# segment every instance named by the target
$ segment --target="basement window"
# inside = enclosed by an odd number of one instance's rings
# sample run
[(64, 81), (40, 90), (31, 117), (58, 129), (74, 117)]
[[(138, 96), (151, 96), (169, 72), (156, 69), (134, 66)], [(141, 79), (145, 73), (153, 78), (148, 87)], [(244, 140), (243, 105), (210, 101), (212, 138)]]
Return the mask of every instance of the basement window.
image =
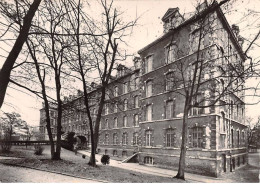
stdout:
[(147, 157), (144, 157), (144, 164), (149, 164), (153, 165), (154, 163), (154, 158), (149, 156), (145, 156)]

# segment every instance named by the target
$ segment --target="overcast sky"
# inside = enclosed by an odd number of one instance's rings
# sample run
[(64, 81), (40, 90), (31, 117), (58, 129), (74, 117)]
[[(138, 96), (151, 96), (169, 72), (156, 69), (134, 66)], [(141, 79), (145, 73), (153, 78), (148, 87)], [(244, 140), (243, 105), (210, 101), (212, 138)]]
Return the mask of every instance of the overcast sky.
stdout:
[[(134, 28), (133, 33), (128, 39), (128, 45), (127, 49), (130, 54), (135, 53), (142, 48), (163, 34), (163, 27), (161, 19), (162, 17), (169, 8), (179, 7), (181, 14), (192, 12), (197, 1), (191, 0), (130, 0), (126, 1), (122, 0), (116, 0), (114, 5), (121, 9), (120, 10), (125, 12), (124, 15), (126, 22), (137, 17), (141, 16), (138, 22), (138, 26)], [(8, 94), (5, 100), (5, 104), (1, 109), (6, 112), (15, 111), (21, 114), (23, 119), (27, 121), (31, 125), (35, 126), (39, 125), (39, 110), (41, 107), (41, 100), (33, 96), (29, 96), (25, 93), (19, 92), (13, 89), (8, 88)], [(240, 19), (248, 12), (248, 9), (257, 10), (260, 6), (260, 0), (250, 0), (240, 1), (240, 0), (234, 5), (237, 11), (233, 11), (226, 16), (230, 24), (237, 24), (241, 27), (241, 36), (252, 38), (257, 31), (256, 29), (248, 30), (247, 24), (252, 23), (260, 25), (260, 20), (255, 20), (253, 16), (244, 21)], [(260, 106), (258, 105), (247, 106), (247, 110), (246, 111), (247, 115), (256, 118), (259, 114)], [(94, 14), (98, 12), (96, 9), (95, 0), (89, 2), (92, 10), (90, 11)], [(254, 46), (254, 50), (250, 53), (254, 56), (260, 51), (258, 46)], [(0, 55), (6, 55), (6, 54), (0, 46)], [(249, 82), (249, 84), (256, 84), (260, 79)], [(3, 61), (0, 57), (0, 66), (2, 65)], [(9, 47), (5, 46), (5, 50), (9, 50)], [(256, 99), (252, 100), (256, 102)], [(260, 46), (259, 40), (258, 43)]]

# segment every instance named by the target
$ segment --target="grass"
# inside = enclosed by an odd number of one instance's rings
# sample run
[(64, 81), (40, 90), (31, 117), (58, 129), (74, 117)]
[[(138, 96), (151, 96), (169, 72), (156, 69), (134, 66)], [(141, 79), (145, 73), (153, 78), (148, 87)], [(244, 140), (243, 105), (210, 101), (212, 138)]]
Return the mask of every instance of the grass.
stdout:
[(34, 147), (27, 147), (13, 146), (10, 153), (0, 153), (0, 155), (16, 157), (19, 157), (19, 159), (14, 159), (10, 160), (4, 159), (0, 160), (0, 163), (6, 163), (14, 165), (20, 165), (29, 167), (38, 168), (45, 170), (55, 171), (72, 175), (88, 178), (102, 180), (110, 182), (122, 183), (120, 182), (129, 183), (163, 183), (182, 182), (186, 182), (186, 181), (165, 177), (151, 175), (123, 169), (106, 165), (101, 165), (96, 168), (87, 165), (89, 159), (86, 155), (86, 159), (83, 159), (80, 154), (75, 155), (75, 153), (64, 149), (62, 149), (61, 156), (62, 160), (51, 160), (50, 151), (50, 147), (45, 145), (44, 149), (45, 148), (42, 155), (34, 155)]

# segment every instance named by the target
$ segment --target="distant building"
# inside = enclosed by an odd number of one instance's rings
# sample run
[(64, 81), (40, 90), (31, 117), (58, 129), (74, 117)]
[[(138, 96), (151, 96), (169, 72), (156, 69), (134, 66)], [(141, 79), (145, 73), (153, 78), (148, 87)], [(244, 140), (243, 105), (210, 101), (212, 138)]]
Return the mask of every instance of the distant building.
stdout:
[[(107, 90), (106, 101), (101, 121), (98, 153), (109, 154), (123, 159), (137, 153), (137, 159), (140, 164), (148, 164), (163, 167), (169, 167), (177, 169), (180, 153), (184, 97), (173, 91), (172, 78), (176, 78), (174, 74), (176, 66), (174, 66), (177, 61), (183, 61), (183, 64), (195, 62), (198, 30), (195, 25), (196, 20), (194, 16), (186, 20), (181, 15), (178, 8), (170, 8), (163, 17), (164, 35), (137, 52), (141, 56), (134, 59), (134, 68), (130, 69), (122, 65), (118, 67), (117, 77), (112, 79)], [(226, 103), (210, 107), (202, 108), (192, 108), (189, 114), (188, 141), (188, 147), (186, 159), (186, 171), (206, 175), (217, 176), (225, 172), (233, 171), (238, 167), (247, 164), (247, 128), (244, 123), (245, 111), (243, 96), (243, 91), (221, 98), (218, 103)], [(241, 47), (242, 41), (239, 35), (239, 30), (237, 26), (230, 27), (221, 9), (217, 8), (215, 12), (210, 13), (208, 17), (212, 22), (206, 25), (218, 28), (203, 36), (200, 49), (204, 55), (203, 60), (211, 60), (212, 65), (204, 75), (204, 79), (213, 79), (221, 70), (220, 66), (227, 70), (233, 65), (245, 62)], [(62, 130), (67, 131), (72, 131), (82, 135), (89, 136), (89, 128), (83, 102), (83, 95), (79, 92), (77, 96), (71, 97), (65, 100), (62, 122)], [(100, 95), (98, 85), (94, 84), (89, 88), (91, 101), (90, 106), (91, 112), (94, 116), (97, 111), (96, 101)], [(208, 94), (212, 96), (215, 92), (206, 88), (200, 95), (201, 99)], [(208, 10), (205, 3), (197, 8), (202, 13)], [(243, 87), (243, 80), (234, 81), (234, 86), (240, 85), (239, 88)], [(220, 82), (214, 81), (214, 85), (219, 88)], [(217, 60), (212, 60), (213, 56)], [(183, 87), (178, 84), (178, 88)]]
[[(40, 122), (39, 131), (41, 134), (41, 136), (39, 138), (42, 140), (49, 140), (46, 124), (46, 113), (44, 109), (44, 105), (43, 103), (43, 107), (40, 111)], [(51, 103), (49, 111), (50, 110), (49, 116), (50, 115), (51, 128), (53, 139), (56, 140), (57, 130), (57, 114), (56, 105), (52, 105)]]

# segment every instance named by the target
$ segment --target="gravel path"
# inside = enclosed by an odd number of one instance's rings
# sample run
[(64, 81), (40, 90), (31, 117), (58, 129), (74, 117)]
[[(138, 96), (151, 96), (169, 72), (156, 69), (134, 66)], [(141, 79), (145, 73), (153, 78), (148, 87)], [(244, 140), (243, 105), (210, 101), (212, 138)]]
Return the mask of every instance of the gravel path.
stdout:
[(0, 182), (7, 183), (13, 183), (17, 182), (22, 183), (22, 182), (33, 183), (65, 183), (63, 182), (70, 183), (97, 183), (97, 181), (82, 179), (69, 176), (62, 175), (53, 173), (31, 169), (18, 167), (14, 167), (1, 164), (0, 165)]

